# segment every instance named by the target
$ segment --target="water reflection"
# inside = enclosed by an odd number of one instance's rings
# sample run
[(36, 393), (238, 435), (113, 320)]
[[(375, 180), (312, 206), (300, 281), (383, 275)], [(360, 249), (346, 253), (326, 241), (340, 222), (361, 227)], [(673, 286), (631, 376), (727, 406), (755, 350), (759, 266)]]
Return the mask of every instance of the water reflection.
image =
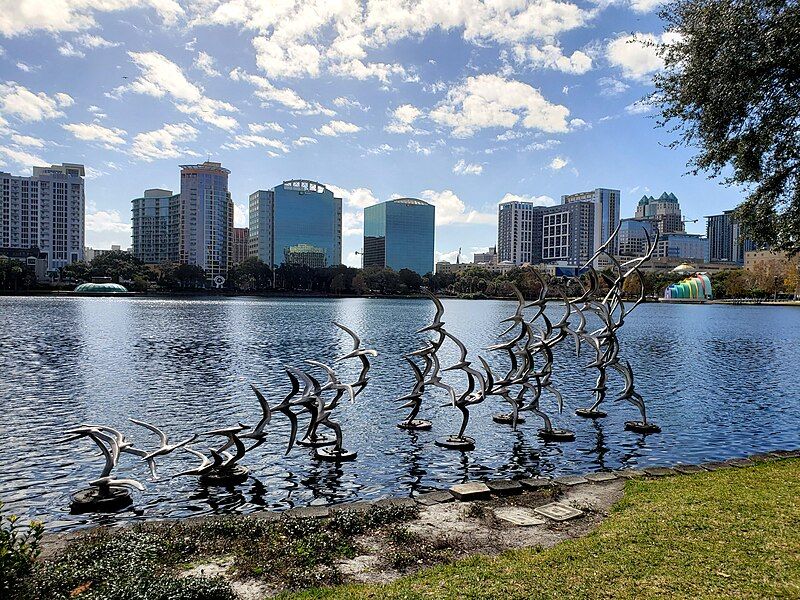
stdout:
[[(610, 399), (622, 383), (615, 372), (609, 378), (608, 419), (586, 422), (571, 412), (588, 401), (595, 374), (586, 355), (576, 358), (570, 339), (556, 349), (554, 383), (564, 394), (565, 410), (553, 422), (577, 433), (572, 444), (542, 443), (535, 434), (542, 422), (530, 414), (517, 431), (492, 422), (491, 415), (504, 409), (499, 402), (486, 402), (473, 408), (467, 433), (476, 439), (475, 452), (450, 452), (434, 446), (434, 439), (453, 432), (461, 417), (439, 390), (426, 399), (420, 417), (433, 420), (432, 432), (408, 432), (394, 426), (404, 414), (393, 400), (409, 390), (414, 380), (401, 355), (419, 347), (422, 339), (412, 333), (433, 316), (433, 306), (426, 300), (312, 299), (164, 299), (0, 298), (0, 388), (5, 418), (0, 423), (0, 497), (13, 511), (47, 520), (54, 528), (149, 518), (170, 518), (193, 514), (234, 512), (409, 494), (477, 478), (567, 474), (589, 470), (720, 459), (766, 449), (800, 445), (800, 407), (795, 370), (800, 358), (800, 311), (785, 308), (657, 305), (642, 305), (620, 331), (621, 355), (631, 361), (652, 418), (664, 432), (647, 438), (623, 430), (625, 420), (637, 416), (634, 407)], [(177, 455), (162, 463), (160, 482), (147, 481), (147, 468), (127, 456), (120, 466), (120, 476), (134, 475), (148, 485), (132, 509), (114, 517), (68, 515), (69, 494), (94, 474), (103, 461), (92, 444), (57, 447), (62, 430), (86, 421), (103, 422), (128, 432), (137, 444), (154, 444), (149, 434), (134, 429), (127, 420), (132, 415), (160, 425), (175, 438), (238, 421), (254, 423), (260, 412), (247, 384), (256, 382), (275, 403), (290, 390), (281, 364), (299, 364), (307, 357), (328, 361), (350, 349), (350, 339), (330, 324), (336, 319), (358, 331), (367, 346), (378, 348), (369, 386), (354, 405), (344, 401), (339, 416), (347, 446), (359, 452), (357, 461), (339, 466), (316, 462), (307, 450), (296, 449), (284, 457), (289, 427), (279, 414), (272, 419), (268, 442), (245, 458), (253, 477), (236, 488), (205, 488), (193, 478), (170, 476), (194, 465), (192, 456)], [(514, 310), (511, 302), (446, 300), (447, 327), (476, 354), (502, 330), (498, 321)], [(356, 360), (342, 363), (341, 379), (355, 379), (360, 368)], [(507, 370), (503, 353), (484, 354), (495, 369)], [(443, 364), (456, 360), (456, 349), (443, 347)], [(562, 311), (554, 305), (551, 316), (556, 320)]]

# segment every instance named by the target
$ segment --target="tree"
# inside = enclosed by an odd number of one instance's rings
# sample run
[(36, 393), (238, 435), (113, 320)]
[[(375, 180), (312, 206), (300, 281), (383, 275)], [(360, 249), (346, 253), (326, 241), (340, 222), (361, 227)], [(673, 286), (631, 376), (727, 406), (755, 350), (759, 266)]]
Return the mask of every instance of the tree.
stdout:
[(228, 280), (235, 289), (246, 291), (262, 291), (268, 289), (272, 283), (272, 272), (267, 264), (257, 257), (249, 257), (228, 271)]
[(30, 289), (36, 287), (36, 278), (35, 269), (24, 262), (4, 257), (0, 257), (0, 289), (17, 291), (18, 290)]
[(672, 146), (696, 146), (700, 152), (688, 163), (692, 173), (707, 172), (713, 177), (724, 175), (724, 183), (743, 186), (750, 193), (737, 212), (748, 236), (756, 241), (794, 254), (800, 251), (800, 59), (800, 5), (794, 0), (674, 0), (659, 13), (676, 39), (659, 50), (665, 64), (665, 70), (655, 77), (656, 90), (652, 98), (661, 108), (661, 125), (672, 125), (677, 137)]
[(398, 273), (400, 283), (405, 286), (409, 290), (414, 291), (418, 291), (422, 285), (423, 281), (422, 277), (416, 272), (406, 268), (402, 268)]
[(89, 275), (92, 277), (108, 277), (119, 283), (121, 279), (128, 280), (133, 280), (138, 277), (147, 278), (151, 273), (147, 267), (137, 258), (128, 252), (118, 251), (114, 250), (103, 254), (92, 260), (89, 264)]
[(204, 287), (206, 282), (206, 275), (204, 270), (200, 267), (196, 265), (184, 264), (179, 264), (174, 271), (174, 277), (180, 287), (185, 288), (197, 288)]

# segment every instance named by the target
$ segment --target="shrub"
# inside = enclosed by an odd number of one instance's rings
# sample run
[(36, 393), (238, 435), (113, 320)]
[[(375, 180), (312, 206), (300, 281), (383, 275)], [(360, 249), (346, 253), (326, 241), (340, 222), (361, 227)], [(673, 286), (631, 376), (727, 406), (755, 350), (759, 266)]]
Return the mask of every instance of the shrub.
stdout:
[(4, 504), (0, 501), (0, 596), (7, 598), (18, 588), (22, 579), (30, 573), (34, 561), (39, 553), (39, 545), (44, 529), (41, 523), (34, 521), (27, 524), (20, 524), (17, 516), (13, 515), (5, 516), (3, 509)]

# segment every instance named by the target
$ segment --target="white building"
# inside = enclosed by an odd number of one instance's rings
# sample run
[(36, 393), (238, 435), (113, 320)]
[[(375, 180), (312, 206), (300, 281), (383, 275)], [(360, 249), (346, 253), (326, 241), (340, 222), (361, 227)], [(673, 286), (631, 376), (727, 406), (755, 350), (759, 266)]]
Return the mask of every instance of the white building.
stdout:
[(83, 260), (85, 235), (85, 204), (84, 165), (65, 163), (48, 167), (33, 167), (33, 176), (17, 176), (0, 171), (0, 248), (19, 249), (37, 248), (46, 261), (48, 272), (53, 273), (67, 264)]

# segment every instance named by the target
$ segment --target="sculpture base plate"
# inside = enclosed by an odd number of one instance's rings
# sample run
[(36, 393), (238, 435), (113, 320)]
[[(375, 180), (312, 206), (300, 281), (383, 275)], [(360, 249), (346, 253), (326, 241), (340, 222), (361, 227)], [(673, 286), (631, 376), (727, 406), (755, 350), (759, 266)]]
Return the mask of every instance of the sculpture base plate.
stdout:
[(239, 465), (234, 465), (233, 467), (225, 469), (213, 470), (200, 476), (200, 481), (207, 485), (212, 485), (225, 486), (244, 482), (249, 477), (249, 472), (246, 467)]
[(418, 419), (412, 420), (405, 420), (397, 423), (397, 427), (402, 429), (411, 430), (430, 430), (432, 427), (432, 422), (428, 420)]
[(538, 429), (538, 436), (547, 441), (558, 441), (560, 442), (575, 441), (575, 435), (573, 431), (562, 429)]
[(626, 430), (644, 434), (657, 433), (661, 433), (661, 428), (653, 423), (644, 423), (640, 421), (625, 421), (625, 428)]
[(314, 439), (308, 438), (295, 441), (297, 445), (307, 447), (318, 448), (328, 446), (336, 445), (336, 439), (334, 435), (324, 434), (319, 434)]
[(325, 447), (320, 447), (315, 452), (315, 458), (326, 461), (335, 462), (342, 462), (355, 460), (357, 456), (357, 452), (344, 449), (338, 452), (335, 448)]
[(607, 417), (607, 413), (603, 411), (595, 409), (587, 408), (579, 408), (575, 410), (575, 415), (586, 418), (594, 419)]
[(70, 509), (71, 513), (76, 514), (91, 512), (114, 512), (132, 504), (133, 500), (130, 493), (127, 489), (120, 487), (110, 487), (107, 492), (101, 493), (99, 488), (94, 487), (81, 490), (72, 495), (71, 500)]
[(473, 450), (475, 446), (475, 441), (473, 438), (466, 436), (461, 437), (455, 436), (448, 436), (446, 437), (438, 438), (435, 442), (436, 445), (446, 449), (459, 450)]
[[(499, 414), (495, 414), (492, 418), (494, 422), (501, 424), (512, 424), (513, 420), (512, 413), (503, 413)], [(516, 424), (524, 423), (525, 419), (519, 415), (516, 420)]]

